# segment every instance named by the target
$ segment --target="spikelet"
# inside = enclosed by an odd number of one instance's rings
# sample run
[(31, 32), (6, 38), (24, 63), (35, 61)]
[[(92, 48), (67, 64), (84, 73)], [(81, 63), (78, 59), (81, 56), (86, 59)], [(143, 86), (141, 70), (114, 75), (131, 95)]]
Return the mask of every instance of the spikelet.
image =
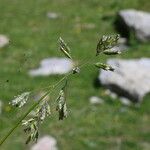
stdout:
[(29, 98), (30, 92), (26, 92), (22, 93), (23, 94), (16, 96), (18, 97), (14, 97), (16, 98), (12, 100), (9, 104), (11, 104), (13, 106), (19, 107), (19, 108), (25, 105)]
[(114, 71), (114, 68), (107, 64), (102, 63), (98, 62), (94, 64), (97, 68), (100, 68), (107, 71)]
[(65, 56), (71, 59), (72, 59), (70, 52), (70, 49), (61, 37), (59, 39), (60, 50), (64, 53)]
[(105, 36), (107, 35), (102, 36), (102, 37), (99, 41), (97, 45), (96, 52), (96, 56), (97, 56), (102, 52), (109, 49), (113, 48), (118, 42), (120, 36), (117, 34), (118, 35), (113, 35)]

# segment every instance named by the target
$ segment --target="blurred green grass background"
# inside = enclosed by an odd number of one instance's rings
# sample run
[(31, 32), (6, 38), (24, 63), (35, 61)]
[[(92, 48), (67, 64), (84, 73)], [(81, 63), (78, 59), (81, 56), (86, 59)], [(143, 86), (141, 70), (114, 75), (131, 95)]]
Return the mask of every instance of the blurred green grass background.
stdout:
[[(60, 76), (40, 77), (33, 78), (29, 77), (27, 73), (29, 69), (37, 67), (42, 59), (56, 56), (60, 57), (62, 56), (58, 50), (58, 39), (60, 35), (67, 41), (71, 48), (73, 54), (78, 61), (84, 59), (90, 59), (95, 53), (95, 49), (98, 38), (104, 34), (111, 34), (116, 33), (114, 26), (114, 22), (118, 11), (123, 9), (132, 8), (140, 10), (149, 11), (150, 5), (149, 0), (81, 0), (8, 0), (0, 0), (0, 34), (4, 34), (8, 36), (10, 40), (10, 45), (0, 50), (0, 99), (4, 100), (3, 103), (3, 111), (0, 117), (0, 139), (6, 134), (16, 121), (17, 117), (24, 113), (27, 108), (20, 110), (22, 111), (12, 110), (7, 103), (12, 99), (14, 95), (20, 94), (24, 91), (32, 90), (52, 84), (60, 79)], [(150, 96), (145, 97), (143, 102), (140, 108), (127, 108), (126, 112), (122, 112), (119, 110), (123, 107), (119, 101), (112, 101), (109, 97), (104, 94), (105, 88), (94, 88), (94, 81), (98, 75), (98, 71), (93, 66), (82, 70), (80, 75), (75, 76), (70, 80), (69, 85), (68, 104), (70, 112), (68, 118), (63, 121), (58, 121), (57, 115), (55, 115), (43, 123), (41, 130), (41, 135), (52, 135), (58, 140), (58, 146), (60, 150), (102, 150), (106, 149), (111, 150), (146, 150), (150, 149), (150, 119), (149, 114), (150, 100), (149, 102)], [(29, 149), (29, 146), (24, 145), (25, 140), (25, 136), (20, 127), (15, 132), (1, 148), (4, 150), (16, 150)], [(117, 57), (118, 58), (133, 58), (150, 57), (149, 44), (143, 44), (136, 42), (132, 45), (131, 45), (127, 52)], [(104, 98), (105, 102), (103, 105), (93, 106), (89, 103), (89, 97), (95, 95)], [(52, 21), (46, 16), (47, 12), (54, 12), (59, 13), (61, 17)], [(95, 28), (91, 29), (82, 28), (82, 29), (76, 27), (78, 21), (82, 24), (87, 24), (91, 23), (95, 25)], [(107, 57), (99, 57), (100, 60), (105, 61)], [(53, 98), (58, 93), (55, 93), (50, 97)]]

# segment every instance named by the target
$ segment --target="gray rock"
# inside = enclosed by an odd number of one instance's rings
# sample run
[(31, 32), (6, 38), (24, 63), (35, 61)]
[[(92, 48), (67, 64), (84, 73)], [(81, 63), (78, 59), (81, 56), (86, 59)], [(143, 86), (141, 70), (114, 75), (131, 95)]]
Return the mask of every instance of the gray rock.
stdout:
[[(124, 27), (126, 29), (131, 32), (132, 31), (134, 31), (135, 35), (137, 39), (144, 42), (146, 41), (150, 41), (150, 13), (141, 11), (139, 11), (132, 9), (128, 9), (130, 10), (124, 10), (120, 11), (118, 15), (119, 15), (119, 18), (121, 23)], [(119, 27), (122, 28), (123, 28), (123, 27)]]
[(107, 95), (108, 95), (113, 99), (117, 99), (117, 94), (113, 92), (108, 89), (105, 91), (106, 96)]
[(40, 64), (40, 67), (36, 69), (30, 70), (29, 73), (30, 76), (41, 76), (56, 75), (56, 74), (60, 75), (65, 74), (72, 70), (73, 68), (74, 63), (69, 59), (65, 58), (49, 58), (42, 60)]
[(120, 101), (123, 105), (130, 106), (131, 105), (131, 101), (127, 98), (123, 97), (120, 97)]
[(9, 44), (9, 39), (4, 35), (0, 35), (0, 48), (1, 48)]
[(104, 102), (104, 100), (96, 96), (92, 96), (90, 99), (90, 103), (93, 104), (103, 104)]
[(57, 147), (57, 143), (56, 139), (50, 136), (44, 136), (43, 138), (39, 139), (37, 143), (31, 147), (31, 150), (57, 150), (58, 148)]
[(107, 63), (114, 67), (115, 69), (115, 71), (113, 72), (109, 72), (102, 70), (99, 76), (99, 81), (100, 79), (101, 84), (107, 87), (111, 90), (116, 93), (120, 96), (126, 97), (129, 99), (130, 99), (135, 102), (140, 102), (146, 94), (150, 92), (150, 59), (146, 58), (144, 58), (140, 59), (125, 60), (117, 59), (109, 59)]
[(56, 19), (60, 17), (61, 16), (57, 13), (53, 12), (48, 12), (47, 15), (48, 18), (51, 19)]

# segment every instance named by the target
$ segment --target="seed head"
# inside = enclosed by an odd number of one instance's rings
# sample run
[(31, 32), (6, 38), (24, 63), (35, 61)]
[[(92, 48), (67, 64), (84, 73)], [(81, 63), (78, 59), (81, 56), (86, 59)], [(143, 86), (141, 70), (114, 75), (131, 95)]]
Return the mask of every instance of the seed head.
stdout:
[(21, 107), (24, 106), (29, 98), (30, 92), (26, 92), (22, 93), (21, 95), (19, 95), (13, 100), (8, 104), (10, 104), (17, 107)]

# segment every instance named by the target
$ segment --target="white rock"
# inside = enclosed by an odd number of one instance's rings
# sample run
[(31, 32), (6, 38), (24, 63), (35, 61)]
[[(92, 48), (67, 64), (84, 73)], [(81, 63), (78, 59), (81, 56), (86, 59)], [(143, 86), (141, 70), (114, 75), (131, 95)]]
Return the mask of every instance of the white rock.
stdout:
[(131, 101), (127, 98), (123, 97), (120, 97), (120, 101), (123, 105), (130, 106), (131, 105)]
[(105, 91), (106, 95), (109, 95), (112, 99), (116, 99), (117, 98), (117, 94), (113, 92), (108, 89)]
[(134, 31), (135, 33), (136, 38), (140, 40), (141, 41), (150, 41), (150, 13), (141, 11), (139, 11), (132, 9), (128, 9), (130, 10), (123, 10), (119, 12), (119, 16), (121, 24), (126, 28), (129, 29), (130, 32)]
[(90, 103), (93, 104), (103, 104), (104, 102), (104, 100), (98, 97), (94, 96), (93, 95), (90, 99)]
[(40, 67), (36, 69), (30, 70), (29, 73), (30, 76), (41, 76), (56, 75), (58, 74), (59, 75), (65, 74), (72, 70), (74, 65), (73, 61), (69, 60), (71, 59), (63, 58), (48, 58), (43, 60), (42, 60), (40, 64)]
[(9, 44), (9, 39), (4, 35), (0, 35), (0, 48), (1, 48)]
[(115, 70), (114, 72), (106, 71), (102, 70), (99, 76), (100, 83), (119, 95), (120, 96), (126, 97), (136, 102), (140, 102), (146, 94), (150, 92), (150, 59), (148, 58), (144, 58), (140, 59), (125, 60), (117, 59), (111, 59), (106, 62), (115, 68)]
[(31, 150), (58, 150), (57, 146), (57, 142), (56, 139), (50, 136), (44, 136), (43, 138), (39, 139), (37, 143), (31, 147)]
[(58, 13), (52, 12), (48, 12), (47, 15), (48, 18), (51, 19), (55, 19), (59, 18), (60, 15)]

